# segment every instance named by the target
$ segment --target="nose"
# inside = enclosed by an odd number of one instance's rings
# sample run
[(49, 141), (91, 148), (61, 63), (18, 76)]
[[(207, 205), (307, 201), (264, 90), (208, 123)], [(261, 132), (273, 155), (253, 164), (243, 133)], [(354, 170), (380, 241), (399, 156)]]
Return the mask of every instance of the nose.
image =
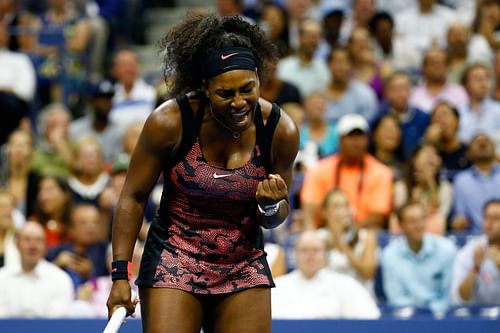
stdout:
[(245, 101), (239, 93), (237, 93), (234, 97), (231, 103), (231, 107), (234, 109), (238, 110), (242, 109), (245, 105), (246, 102)]

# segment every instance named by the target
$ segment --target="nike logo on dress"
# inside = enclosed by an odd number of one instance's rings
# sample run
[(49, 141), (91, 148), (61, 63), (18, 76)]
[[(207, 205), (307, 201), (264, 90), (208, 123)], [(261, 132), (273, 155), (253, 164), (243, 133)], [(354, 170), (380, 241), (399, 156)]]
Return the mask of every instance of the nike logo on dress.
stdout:
[(239, 53), (230, 53), (232, 54), (224, 55), (222, 54), (220, 58), (222, 59), (220, 60), (225, 60)]
[(230, 176), (232, 176), (232, 174), (220, 174), (214, 173), (213, 176), (213, 178), (218, 179), (218, 178), (222, 178)]

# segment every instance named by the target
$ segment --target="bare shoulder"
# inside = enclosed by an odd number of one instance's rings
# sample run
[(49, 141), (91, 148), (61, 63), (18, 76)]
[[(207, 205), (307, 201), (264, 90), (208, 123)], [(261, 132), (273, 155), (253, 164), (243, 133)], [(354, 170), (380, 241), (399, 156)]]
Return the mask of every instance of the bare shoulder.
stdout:
[(146, 121), (141, 136), (141, 141), (149, 146), (154, 150), (175, 150), (180, 143), (182, 136), (182, 121), (180, 109), (175, 99), (169, 99), (156, 108), (151, 114)]
[[(289, 115), (281, 109), (281, 115), (273, 137), (272, 148), (272, 152), (273, 160), (279, 161), (285, 165), (291, 165), (295, 158), (298, 150), (299, 142), (299, 132), (295, 123)], [(264, 121), (268, 118), (272, 108), (272, 103), (261, 98), (259, 101), (261, 108)]]

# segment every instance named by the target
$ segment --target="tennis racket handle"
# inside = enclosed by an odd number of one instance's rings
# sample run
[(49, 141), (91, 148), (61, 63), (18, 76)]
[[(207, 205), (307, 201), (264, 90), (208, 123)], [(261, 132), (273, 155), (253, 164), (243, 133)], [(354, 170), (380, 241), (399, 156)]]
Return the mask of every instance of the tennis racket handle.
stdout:
[(107, 324), (103, 332), (104, 333), (117, 333), (119, 330), (126, 316), (127, 312), (125, 308), (126, 307), (118, 307), (114, 312)]

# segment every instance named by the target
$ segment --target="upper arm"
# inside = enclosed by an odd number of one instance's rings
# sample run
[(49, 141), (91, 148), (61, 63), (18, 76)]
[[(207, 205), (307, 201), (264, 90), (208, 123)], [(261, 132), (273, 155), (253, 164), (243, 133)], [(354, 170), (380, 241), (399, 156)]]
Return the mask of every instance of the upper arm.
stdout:
[(175, 101), (170, 100), (163, 104), (149, 116), (145, 123), (131, 158), (126, 180), (122, 193), (124, 195), (134, 196), (139, 201), (146, 201), (161, 172), (163, 167), (173, 155), (181, 141), (182, 131), (180, 112)]
[(284, 179), (289, 190), (291, 187), (294, 162), (298, 151), (299, 141), (299, 135), (298, 128), (290, 117), (283, 111), (281, 111), (281, 116), (276, 128), (273, 138), (271, 149), (271, 173), (277, 173)]

